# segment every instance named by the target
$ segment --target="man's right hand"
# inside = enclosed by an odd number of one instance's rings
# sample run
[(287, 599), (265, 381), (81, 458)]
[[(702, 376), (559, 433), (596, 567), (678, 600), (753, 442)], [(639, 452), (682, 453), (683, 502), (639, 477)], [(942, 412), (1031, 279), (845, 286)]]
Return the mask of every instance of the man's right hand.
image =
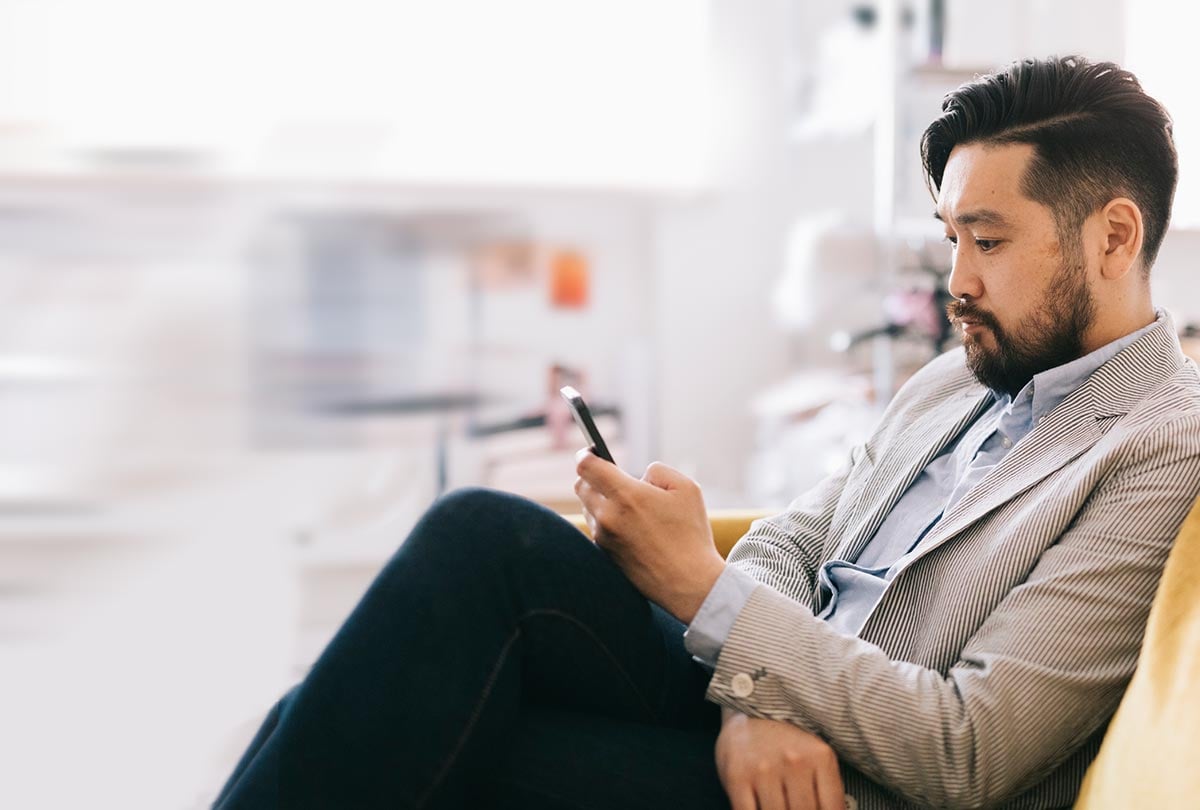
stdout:
[(845, 800), (836, 754), (821, 738), (783, 721), (753, 718), (723, 708), (723, 725), (716, 744), (716, 760), (719, 776), (734, 810), (843, 810)]

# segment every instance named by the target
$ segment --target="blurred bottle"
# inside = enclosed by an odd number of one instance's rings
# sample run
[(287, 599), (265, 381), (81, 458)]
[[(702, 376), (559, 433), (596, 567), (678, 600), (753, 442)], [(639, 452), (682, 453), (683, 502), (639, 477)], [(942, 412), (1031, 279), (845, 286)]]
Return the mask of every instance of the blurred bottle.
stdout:
[(581, 253), (571, 250), (560, 250), (553, 253), (550, 262), (550, 304), (556, 308), (582, 309), (587, 307), (589, 296), (589, 271), (587, 259)]

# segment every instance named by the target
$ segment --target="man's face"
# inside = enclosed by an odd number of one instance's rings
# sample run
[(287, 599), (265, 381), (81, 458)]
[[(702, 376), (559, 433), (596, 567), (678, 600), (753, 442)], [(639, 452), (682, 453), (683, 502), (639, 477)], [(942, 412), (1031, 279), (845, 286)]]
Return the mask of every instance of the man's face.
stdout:
[(969, 366), (982, 385), (1014, 395), (1036, 374), (1083, 356), (1084, 334), (1094, 320), (1096, 309), (1081, 248), (1076, 244), (1061, 245), (1051, 210), (1024, 196), (1019, 186), (1034, 149), (1026, 144), (994, 146), (975, 143), (955, 147), (947, 163), (939, 195), (937, 215), (945, 225), (947, 239), (954, 244), (954, 261), (948, 289), (957, 300), (947, 307), (948, 316), (961, 331)]

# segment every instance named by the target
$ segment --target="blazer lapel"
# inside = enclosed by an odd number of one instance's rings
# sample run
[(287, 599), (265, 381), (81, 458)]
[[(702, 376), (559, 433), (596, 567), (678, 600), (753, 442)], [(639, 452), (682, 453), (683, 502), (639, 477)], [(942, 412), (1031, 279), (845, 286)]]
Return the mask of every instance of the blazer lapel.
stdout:
[(895, 504), (930, 461), (975, 421), (993, 399), (991, 392), (973, 385), (969, 389), (952, 396), (923, 415), (902, 437), (903, 450), (884, 454), (863, 489), (863, 493), (880, 492), (881, 496), (863, 498), (848, 524), (855, 528), (843, 534), (830, 559), (854, 560), (871, 539)]
[(1113, 423), (1111, 417), (1121, 416), (1176, 371), (1184, 360), (1169, 316), (1164, 316), (1157, 327), (1113, 357), (1037, 425), (1012, 451), (949, 510), (904, 563), (904, 568), (932, 551), (993, 510), (1039, 482), (1091, 448)]
[(1048, 416), (995, 467), (969, 490), (943, 517), (924, 539), (908, 560), (906, 566), (933, 550), (993, 510), (1036, 484), (1088, 450), (1103, 436), (1108, 423), (1094, 417), (1089, 410), (1077, 403), (1074, 408), (1059, 407)]

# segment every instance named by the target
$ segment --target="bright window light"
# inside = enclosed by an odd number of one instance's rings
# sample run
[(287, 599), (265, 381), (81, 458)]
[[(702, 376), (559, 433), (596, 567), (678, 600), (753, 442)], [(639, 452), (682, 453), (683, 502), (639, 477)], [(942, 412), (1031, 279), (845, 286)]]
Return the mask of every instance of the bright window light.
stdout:
[(219, 166), (238, 172), (376, 176), (434, 182), (618, 185), (690, 185), (698, 181), (706, 155), (704, 112), (708, 65), (708, 3), (700, 0), (394, 0), (317, 0), (299, 3), (281, 0), (191, 0), (42, 0), (9, 5), (0, 39), (0, 66), (0, 119), (45, 124), (76, 153), (130, 150), (192, 150), (215, 155)]
[(1195, 81), (1186, 56), (1194, 47), (1194, 23), (1200, 15), (1192, 6), (1160, 0), (1138, 0), (1127, 5), (1128, 38), (1126, 66), (1138, 76), (1147, 92), (1162, 102), (1173, 116), (1175, 137), (1180, 163), (1180, 176), (1172, 220), (1173, 227), (1200, 228), (1200, 98), (1195, 91)]

